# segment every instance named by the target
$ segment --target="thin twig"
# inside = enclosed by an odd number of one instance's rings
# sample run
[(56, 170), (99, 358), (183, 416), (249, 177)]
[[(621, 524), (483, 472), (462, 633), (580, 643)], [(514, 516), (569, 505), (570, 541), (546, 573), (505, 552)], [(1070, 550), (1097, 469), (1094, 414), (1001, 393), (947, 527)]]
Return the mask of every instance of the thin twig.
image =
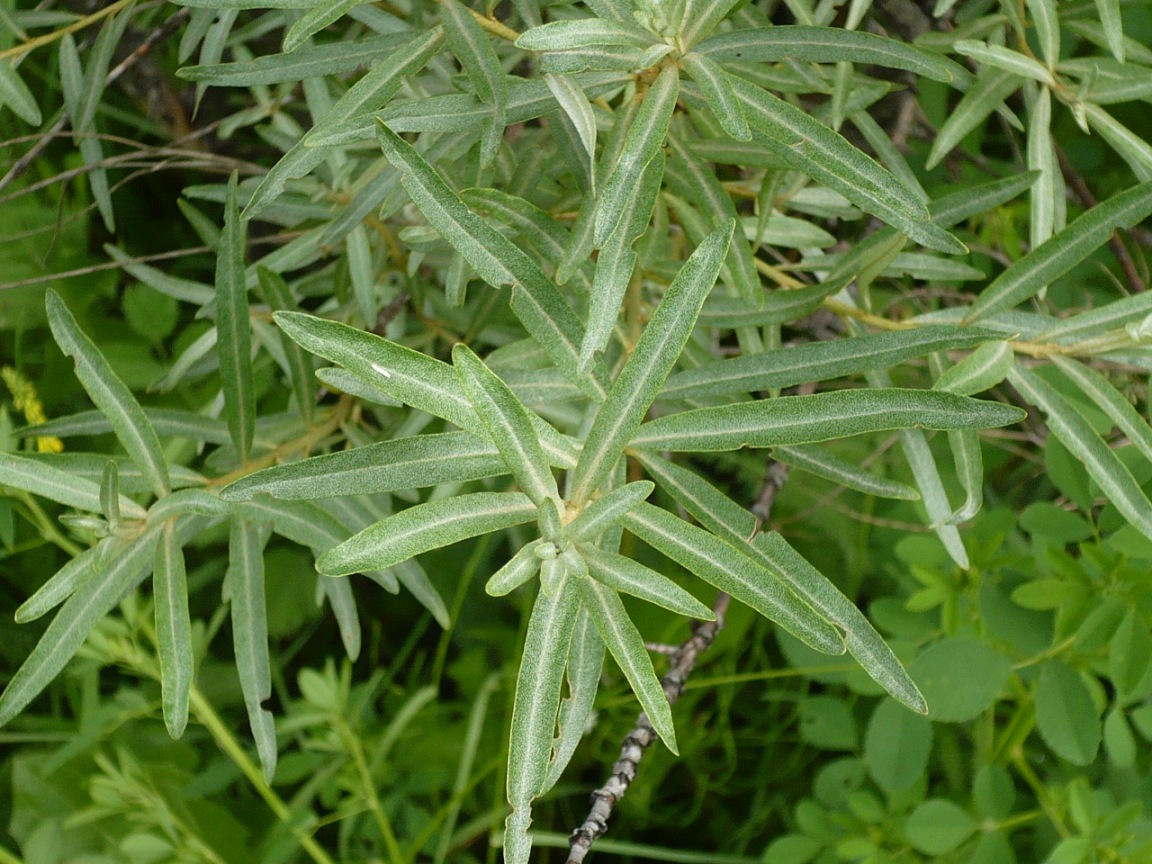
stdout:
[[(636, 777), (639, 763), (645, 752), (658, 738), (646, 714), (641, 712), (634, 727), (623, 740), (619, 757), (613, 766), (607, 782), (591, 794), (591, 809), (585, 821), (571, 834), (567, 864), (582, 864), (593, 843), (607, 832), (609, 819), (614, 808)], [(661, 679), (661, 685), (669, 703), (674, 704), (684, 691), (689, 677), (702, 653), (707, 650), (723, 627), (730, 599), (727, 593), (719, 591), (713, 604), (714, 621), (691, 621), (692, 636), (670, 653), (669, 669)], [(764, 486), (753, 509), (761, 521), (768, 521), (776, 497), (788, 477), (788, 466), (769, 460)]]

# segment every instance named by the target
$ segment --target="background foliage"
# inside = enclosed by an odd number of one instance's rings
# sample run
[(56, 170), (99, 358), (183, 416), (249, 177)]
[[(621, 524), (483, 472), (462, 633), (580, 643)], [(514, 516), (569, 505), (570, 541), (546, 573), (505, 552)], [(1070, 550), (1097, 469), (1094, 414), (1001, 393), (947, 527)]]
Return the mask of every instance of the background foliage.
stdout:
[[(1146, 2), (786, 2), (388, 3), (232, 0), (29, 4), (0, 0), (0, 219), (6, 265), (0, 277), (0, 584), (4, 604), (1, 707), (0, 862), (497, 861), (508, 818), (507, 859), (558, 860), (643, 705), (672, 748), (653, 746), (593, 854), (641, 861), (1142, 862), (1152, 857), (1151, 431), (1148, 426), (1149, 216), (1152, 211), (1152, 6)], [(643, 642), (680, 644), (719, 588), (734, 596), (718, 636), (669, 713)]]

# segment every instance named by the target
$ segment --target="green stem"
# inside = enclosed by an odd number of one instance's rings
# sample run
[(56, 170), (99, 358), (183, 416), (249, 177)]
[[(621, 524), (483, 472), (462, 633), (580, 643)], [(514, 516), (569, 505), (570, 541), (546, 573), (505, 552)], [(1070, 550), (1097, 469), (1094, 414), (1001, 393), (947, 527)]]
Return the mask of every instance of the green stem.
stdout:
[(353, 760), (361, 780), (368, 807), (375, 818), (378, 827), (383, 837), (393, 864), (403, 864), (405, 857), (387, 816), (377, 796), (375, 783), (373, 779), (359, 738), (353, 732), (342, 716), (335, 718), (337, 730)]
[(305, 832), (294, 820), (290, 808), (267, 783), (260, 768), (252, 761), (220, 717), (199, 689), (193, 685), (190, 695), (190, 705), (197, 718), (206, 727), (221, 749), (241, 770), (278, 819), (286, 825), (303, 848), (317, 864), (336, 864), (333, 860), (311, 835)]

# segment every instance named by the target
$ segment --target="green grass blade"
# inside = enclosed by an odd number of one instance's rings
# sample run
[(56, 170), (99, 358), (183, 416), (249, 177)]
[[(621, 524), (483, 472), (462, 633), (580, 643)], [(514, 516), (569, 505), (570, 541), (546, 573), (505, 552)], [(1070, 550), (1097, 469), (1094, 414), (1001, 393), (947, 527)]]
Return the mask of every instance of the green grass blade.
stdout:
[(64, 354), (74, 359), (76, 375), (96, 406), (105, 417), (128, 454), (147, 476), (151, 488), (158, 497), (170, 492), (171, 485), (166, 461), (156, 433), (138, 402), (96, 346), (81, 329), (59, 295), (50, 289), (45, 297), (49, 323), (54, 337)]
[(576, 584), (585, 608), (592, 618), (605, 644), (625, 676), (654, 729), (671, 751), (678, 754), (670, 705), (657, 677), (642, 636), (629, 616), (616, 591), (594, 579), (570, 577)]
[(218, 331), (217, 353), (227, 421), (232, 439), (242, 461), (246, 460), (250, 452), (255, 432), (256, 401), (251, 349), (251, 329), (244, 261), (245, 229), (239, 213), (237, 198), (238, 173), (234, 171), (228, 182), (223, 231), (218, 252), (215, 281)]
[(187, 723), (189, 697), (194, 675), (194, 658), (184, 556), (176, 530), (175, 521), (165, 522), (159, 541), (156, 546), (153, 576), (153, 591), (155, 610), (156, 644), (160, 666), (163, 715), (169, 735), (174, 739), (180, 738)]
[(540, 795), (547, 780), (564, 674), (580, 605), (576, 588), (571, 578), (564, 578), (555, 594), (538, 593), (529, 622), (513, 703), (507, 776), (507, 798), (513, 809), (507, 819), (504, 845), (506, 864), (528, 864), (531, 848), (531, 839), (527, 832), (531, 822), (531, 802)]
[(271, 783), (277, 760), (277, 748), (273, 716), (262, 704), (271, 697), (271, 673), (268, 640), (263, 551), (266, 535), (261, 526), (241, 518), (233, 518), (229, 541), (229, 564), (226, 576), (230, 597), (232, 633), (236, 663), (249, 721), (266, 781)]
[(416, 555), (466, 539), (527, 522), (537, 517), (537, 509), (528, 497), (519, 492), (499, 493), (481, 492), (420, 504), (391, 516), (360, 532), (320, 557), (316, 565), (324, 575), (337, 576), (368, 570), (383, 570)]
[(230, 501), (246, 501), (261, 493), (282, 499), (312, 499), (352, 495), (373, 494), (478, 479), (507, 473), (508, 468), (493, 445), (471, 434), (459, 432), (415, 436), (387, 441), (263, 469), (243, 477), (223, 489), (220, 497)]
[(696, 409), (662, 417), (643, 425), (628, 446), (649, 450), (708, 451), (734, 450), (743, 447), (768, 447), (812, 443), (875, 431), (910, 428), (947, 429), (1002, 427), (1017, 422), (1025, 416), (1020, 408), (933, 391), (883, 388), (839, 391), (802, 396), (792, 396), (749, 403)]
[(749, 606), (760, 614), (777, 623), (814, 649), (827, 654), (842, 654), (845, 649), (842, 635), (826, 618), (819, 614), (775, 575), (724, 540), (665, 511), (646, 503), (642, 503), (623, 517), (625, 526), (640, 539), (710, 584)]
[(685, 263), (669, 288), (600, 409), (585, 442), (583, 451), (572, 476), (569, 498), (578, 506), (582, 506), (610, 473), (623, 450), (639, 426), (645, 414), (674, 365), (694, 327), (704, 300), (714, 284), (730, 244), (735, 225), (731, 220), (706, 239)]
[(502, 380), (493, 372), (465, 345), (457, 344), (453, 349), (452, 355), (460, 384), (489, 433), (489, 438), (497, 447), (505, 465), (531, 500), (539, 507), (545, 499), (560, 500), (554, 477), (530, 418), (530, 413)]
[(1118, 194), (1087, 211), (1044, 243), (1013, 263), (988, 285), (970, 308), (965, 320), (972, 321), (1016, 305), (1034, 295), (1085, 259), (1109, 239), (1117, 228), (1131, 228), (1152, 213), (1152, 182), (1146, 182)]

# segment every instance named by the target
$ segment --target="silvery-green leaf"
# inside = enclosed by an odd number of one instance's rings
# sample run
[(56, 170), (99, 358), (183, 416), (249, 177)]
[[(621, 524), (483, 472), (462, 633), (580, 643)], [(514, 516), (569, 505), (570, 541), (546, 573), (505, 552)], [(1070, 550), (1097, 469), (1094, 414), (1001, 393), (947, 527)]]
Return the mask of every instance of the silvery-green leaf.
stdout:
[(485, 592), (492, 596), (504, 596), (534, 577), (539, 569), (541, 559), (536, 556), (535, 551), (543, 541), (536, 539), (521, 547), (511, 559), (489, 578), (485, 586)]
[(19, 118), (33, 126), (39, 126), (42, 122), (42, 115), (35, 97), (16, 70), (13, 58), (0, 59), (0, 106), (8, 105)]
[(683, 13), (680, 26), (680, 40), (686, 46), (692, 46), (701, 39), (709, 36), (716, 26), (722, 21), (740, 4), (742, 0), (685, 0)]
[(943, 227), (951, 227), (973, 216), (987, 212), (1006, 203), (1031, 187), (1038, 178), (1039, 172), (1029, 171), (1011, 175), (1002, 179), (974, 185), (968, 185), (957, 191), (936, 199), (929, 204), (929, 210), (934, 221)]
[(543, 78), (562, 109), (572, 122), (588, 155), (595, 158), (596, 124), (587, 96), (582, 89), (570, 75), (544, 73)]
[(691, 52), (680, 58), (687, 72), (700, 88), (708, 101), (710, 109), (717, 119), (725, 133), (739, 141), (751, 141), (752, 134), (727, 77), (714, 60), (702, 53)]
[(429, 580), (425, 571), (415, 560), (410, 559), (398, 563), (392, 569), (400, 583), (429, 611), (440, 626), (446, 630), (451, 628), (451, 617), (441, 596)]
[(916, 490), (906, 484), (880, 477), (813, 445), (799, 445), (791, 447), (778, 447), (773, 452), (773, 458), (796, 469), (811, 473), (838, 484), (873, 496), (903, 500), (917, 500), (920, 496)]
[(933, 389), (945, 391), (967, 396), (982, 392), (999, 384), (1007, 375), (1011, 369), (1014, 361), (1014, 354), (1009, 342), (1001, 341), (990, 341), (981, 345), (967, 357), (944, 370), (933, 385)]
[(232, 440), (242, 460), (246, 460), (250, 452), (255, 432), (256, 401), (251, 352), (251, 330), (244, 261), (245, 229), (240, 217), (237, 196), (238, 173), (234, 171), (230, 176), (225, 204), (224, 228), (218, 249), (215, 281), (218, 337), (217, 346), (226, 417)]
[(1125, 51), (1123, 27), (1120, 5), (1120, 0), (1095, 0), (1096, 9), (1100, 20), (1099, 23), (1106, 37), (1108, 45), (1117, 61), (1125, 63)]
[(688, 512), (704, 526), (754, 558), (798, 594), (811, 606), (845, 631), (845, 644), (867, 673), (897, 699), (913, 710), (925, 714), (926, 708), (923, 698), (891, 650), (862, 613), (840, 590), (801, 556), (776, 532), (755, 534), (757, 523), (753, 515), (695, 473), (655, 456), (643, 453), (641, 460), (645, 467)]
[(962, 254), (967, 250), (955, 237), (931, 222), (925, 207), (916, 195), (891, 174), (832, 130), (802, 110), (735, 76), (729, 77), (758, 141), (791, 166), (840, 193), (862, 209), (884, 220), (915, 241), (927, 247), (954, 254)]
[(221, 490), (221, 498), (231, 501), (246, 501), (261, 493), (282, 499), (309, 499), (388, 492), (430, 486), (448, 482), (474, 480), (506, 473), (508, 469), (493, 445), (471, 434), (459, 432), (415, 436), (381, 442), (263, 469), (244, 476)]
[(507, 777), (507, 798), (513, 809), (506, 821), (504, 852), (506, 864), (528, 864), (532, 842), (528, 832), (531, 821), (531, 802), (540, 795), (547, 781), (563, 680), (573, 634), (580, 607), (579, 597), (572, 579), (563, 579), (558, 591), (550, 595), (542, 590), (537, 596), (529, 622), (517, 682), (512, 714)]
[[(301, 346), (289, 337), (287, 333), (280, 331), (280, 343), (288, 364), (288, 371), (297, 407), (302, 413), (306, 422), (311, 422), (316, 400), (315, 380), (311, 358), (304, 352)], [(258, 279), (265, 301), (273, 311), (296, 311), (296, 305), (289, 287), (282, 276), (258, 265), (256, 269)]]
[(648, 544), (710, 584), (749, 606), (760, 614), (776, 622), (815, 650), (829, 654), (841, 654), (845, 650), (841, 633), (772, 573), (724, 540), (665, 511), (644, 502), (623, 517), (627, 529)]
[(271, 671), (269, 655), (264, 575), (263, 548), (267, 535), (260, 525), (238, 518), (233, 518), (229, 541), (229, 563), (226, 579), (229, 590), (233, 642), (238, 674), (251, 728), (266, 782), (271, 783), (277, 760), (277, 749), (273, 716), (262, 704), (271, 697)]
[(188, 719), (188, 702), (194, 674), (194, 662), (184, 557), (174, 520), (164, 524), (156, 549), (153, 576), (153, 588), (157, 649), (161, 673), (163, 715), (169, 735), (174, 739), (181, 738)]
[(972, 76), (960, 65), (938, 54), (901, 41), (866, 32), (827, 27), (788, 25), (771, 27), (735, 30), (711, 37), (700, 43), (695, 50), (718, 61), (778, 62), (789, 59), (828, 63), (842, 61), (905, 70), (921, 76), (946, 83), (967, 83)]
[(685, 263), (665, 295), (596, 416), (571, 479), (567, 496), (578, 506), (582, 505), (609, 474), (640, 423), (690, 336), (704, 300), (714, 284), (734, 232), (735, 220), (731, 220), (706, 239)]
[(670, 579), (630, 558), (607, 551), (590, 544), (581, 544), (578, 548), (587, 563), (593, 577), (613, 590), (634, 596), (681, 615), (700, 620), (715, 620), (715, 614), (706, 606)]
[(926, 355), (935, 351), (969, 348), (998, 336), (987, 330), (939, 325), (929, 325), (910, 329), (809, 344), (756, 355), (745, 355), (678, 372), (668, 378), (660, 393), (661, 399), (682, 399), (750, 392), (788, 387), (811, 381), (824, 381), (872, 368), (888, 368), (909, 359)]
[[(355, 7), (362, 4), (362, 0), (331, 0), (326, 3), (312, 7), (302, 14), (288, 29), (284, 36), (282, 47), (285, 52), (294, 52), (312, 36), (342, 17)], [(295, 80), (317, 76), (302, 75)]]
[(974, 82), (937, 132), (925, 167), (933, 168), (970, 132), (1003, 103), (1005, 99), (1019, 88), (1022, 82), (1018, 75), (1000, 68), (988, 67), (981, 69)]
[(1128, 164), (1139, 181), (1144, 182), (1152, 181), (1152, 149), (1145, 137), (1129, 129), (1098, 105), (1088, 104), (1084, 106), (1085, 113), (1092, 130), (1100, 134), (1109, 144)]
[(595, 623), (602, 639), (631, 686), (654, 729), (674, 755), (678, 753), (670, 705), (656, 675), (643, 638), (629, 616), (616, 591), (594, 579), (569, 577), (577, 586), (584, 606)]
[(1026, 6), (1030, 16), (1031, 22), (1035, 28), (1041, 51), (1041, 59), (1051, 68), (1055, 66), (1060, 58), (1060, 29), (1059, 18), (1056, 7), (1056, 0), (1026, 0)]
[(618, 324), (622, 302), (635, 269), (637, 255), (632, 248), (637, 239), (648, 229), (664, 175), (665, 158), (659, 151), (646, 166), (637, 183), (628, 190), (629, 194), (620, 204), (625, 215), (618, 223), (603, 245), (597, 258), (587, 318), (587, 325), (580, 351), (579, 369), (586, 370), (591, 368), (597, 356), (606, 349), (614, 329)]
[(592, 542), (605, 530), (615, 523), (624, 514), (650, 495), (654, 487), (649, 481), (636, 481), (612, 490), (593, 500), (568, 524), (568, 533), (575, 540)]
[[(50, 463), (11, 453), (0, 452), (0, 486), (24, 490), (64, 505), (92, 513), (102, 513), (101, 487), (91, 480), (76, 476), (71, 472)], [(117, 493), (116, 506), (125, 515), (134, 519), (143, 519), (147, 512), (132, 500)]]
[(541, 796), (555, 785), (570, 760), (592, 717), (595, 697), (599, 685), (605, 652), (605, 646), (587, 610), (581, 610), (575, 626), (571, 642), (566, 674), (570, 695), (560, 703), (558, 722), (560, 733), (553, 746), (553, 754), (547, 777), (540, 791)]
[(851, 276), (828, 280), (812, 286), (788, 290), (777, 289), (764, 295), (760, 309), (749, 308), (746, 300), (714, 296), (708, 298), (701, 311), (699, 323), (706, 326), (729, 329), (746, 326), (762, 326), (785, 323), (799, 319), (817, 309), (824, 300), (842, 290), (852, 281)]
[(627, 203), (646, 168), (664, 143), (679, 93), (679, 77), (675, 67), (669, 66), (664, 69), (648, 90), (628, 129), (619, 158), (601, 187), (598, 201), (594, 233), (595, 245), (601, 247), (623, 217)]
[(1066, 377), (1073, 381), (1088, 398), (1094, 406), (1104, 411), (1112, 421), (1128, 438), (1145, 459), (1152, 461), (1152, 428), (1131, 403), (1108, 379), (1092, 368), (1070, 357), (1053, 354), (1050, 358)]
[(151, 487), (158, 497), (167, 494), (171, 487), (166, 461), (156, 433), (138, 402), (96, 346), (82, 330), (58, 294), (49, 289), (46, 298), (49, 325), (54, 337), (64, 354), (74, 359), (76, 375), (96, 406), (105, 417), (128, 454), (148, 476)]
[(714, 451), (811, 443), (881, 430), (920, 428), (937, 429), (977, 429), (1011, 425), (1026, 416), (1019, 408), (935, 391), (880, 388), (828, 392), (691, 410), (658, 418), (641, 427), (628, 446), (647, 450)]
[(989, 44), (976, 40), (957, 40), (952, 48), (959, 53), (973, 58), (983, 64), (997, 68), (1017, 76), (1034, 80), (1051, 87), (1055, 86), (1055, 80), (1050, 70), (1040, 62), (1022, 53), (999, 45)]
[(1128, 469), (1091, 426), (1056, 389), (1030, 370), (1018, 365), (1008, 378), (1024, 398), (1044, 412), (1051, 433), (1082, 462), (1091, 478), (1126, 519), (1145, 536), (1152, 539), (1152, 503)]
[(1070, 270), (1107, 241), (1118, 227), (1131, 228), (1152, 213), (1152, 182), (1147, 182), (1120, 193), (1090, 209), (1044, 243), (1013, 263), (988, 285), (972, 305), (965, 320), (972, 321), (1015, 305), (1032, 296)]
[(507, 122), (507, 101), (508, 81), (489, 37), (476, 21), (471, 11), (456, 0), (441, 0), (442, 18), (450, 48), (460, 62), (476, 94), (481, 101), (492, 106), (493, 115), (489, 129), (481, 138), (481, 165), (489, 165), (493, 159)]
[[(0, 697), (0, 727), (16, 716), (55, 678), (85, 641), (89, 633), (126, 593), (146, 576), (153, 562), (153, 555), (160, 531), (154, 528), (130, 542), (108, 537), (115, 549), (113, 553), (102, 556), (102, 565), (91, 568), (62, 606), (35, 646), (12, 676)], [(97, 562), (95, 554), (90, 561)]]
[(176, 71), (177, 78), (193, 82), (205, 82), (217, 87), (226, 86), (245, 87), (301, 81), (306, 78), (345, 73), (363, 65), (371, 65), (412, 40), (413, 32), (397, 32), (350, 42), (344, 41), (305, 47), (296, 50), (286, 49), (286, 53), (267, 55), (252, 60), (212, 65), (184, 67)]
[(537, 516), (537, 508), (526, 495), (517, 492), (501, 493), (480, 492), (420, 504), (395, 514), (365, 529), (324, 554), (317, 560), (317, 568), (326, 575), (337, 576), (370, 570), (385, 570), (416, 555), (466, 539), (528, 522)]
[(540, 506), (545, 499), (559, 500), (559, 495), (555, 480), (539, 439), (530, 419), (530, 413), (502, 380), (490, 369), (465, 345), (461, 343), (453, 347), (452, 357), (461, 386), (489, 433), (489, 439), (496, 444), (505, 465), (534, 504)]
[(515, 44), (518, 48), (528, 51), (560, 51), (597, 46), (633, 46), (645, 49), (654, 42), (655, 36), (637, 26), (596, 18), (584, 18), (570, 21), (557, 21), (532, 28), (520, 35)]

